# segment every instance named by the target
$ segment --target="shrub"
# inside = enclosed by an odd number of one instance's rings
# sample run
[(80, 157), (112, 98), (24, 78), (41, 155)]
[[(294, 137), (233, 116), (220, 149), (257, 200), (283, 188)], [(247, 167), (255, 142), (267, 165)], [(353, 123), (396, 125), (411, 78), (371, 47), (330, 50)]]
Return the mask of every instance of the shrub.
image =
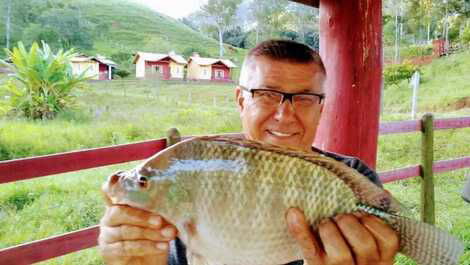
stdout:
[(129, 71), (122, 69), (120, 69), (116, 71), (115, 74), (116, 75), (120, 77), (120, 78), (124, 78), (130, 75), (131, 73)]
[(188, 58), (192, 56), (194, 54), (192, 53), (197, 53), (202, 57), (210, 57), (210, 54), (204, 49), (202, 49), (198, 47), (189, 47), (191, 48), (186, 48), (182, 53), (185, 58)]
[(74, 103), (74, 99), (71, 93), (76, 87), (81, 86), (82, 82), (86, 80), (85, 73), (78, 76), (73, 76), (71, 67), (70, 60), (74, 55), (73, 50), (64, 51), (60, 50), (55, 55), (46, 43), (42, 41), (42, 48), (35, 42), (28, 52), (20, 41), (17, 47), (6, 51), (13, 64), (11, 66), (4, 61), (0, 62), (11, 68), (14, 72), (11, 79), (0, 88), (0, 95), (5, 95), (0, 103), (2, 111), (12, 111), (20, 114), (28, 118), (37, 119), (49, 119), (54, 118), (56, 114)]
[(433, 46), (431, 45), (413, 45), (402, 49), (401, 51), (401, 55), (404, 57), (418, 57), (423, 56), (432, 55), (433, 51)]
[(121, 64), (128, 62), (131, 62), (133, 57), (132, 53), (128, 52), (120, 51), (119, 52), (112, 54), (111, 57), (112, 60)]
[(470, 44), (470, 25), (466, 27), (465, 28), (462, 32), (461, 35), (461, 41), (465, 44)]
[(408, 61), (406, 61), (401, 64), (395, 64), (389, 65), (385, 67), (383, 72), (385, 85), (396, 85), (403, 80), (410, 80), (413, 75), (415, 71), (420, 71), (419, 66), (415, 65)]

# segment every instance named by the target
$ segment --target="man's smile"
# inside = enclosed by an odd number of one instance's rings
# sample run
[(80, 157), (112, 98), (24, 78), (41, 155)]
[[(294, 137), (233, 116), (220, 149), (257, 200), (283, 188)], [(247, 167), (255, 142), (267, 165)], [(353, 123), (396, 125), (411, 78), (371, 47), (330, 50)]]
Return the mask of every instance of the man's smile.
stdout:
[(268, 130), (270, 129), (266, 130), (268, 133), (274, 136), (279, 137), (283, 137), (281, 138), (287, 137), (291, 137), (295, 135), (298, 135), (298, 133), (293, 132), (289, 132), (274, 130)]

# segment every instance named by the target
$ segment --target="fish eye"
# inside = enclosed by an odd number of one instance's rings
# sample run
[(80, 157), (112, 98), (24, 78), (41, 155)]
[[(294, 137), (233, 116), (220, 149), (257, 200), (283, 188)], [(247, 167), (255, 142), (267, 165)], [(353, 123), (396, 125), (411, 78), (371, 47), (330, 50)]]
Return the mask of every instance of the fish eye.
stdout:
[(148, 178), (144, 176), (140, 176), (138, 180), (138, 185), (142, 188), (146, 188), (148, 185)]

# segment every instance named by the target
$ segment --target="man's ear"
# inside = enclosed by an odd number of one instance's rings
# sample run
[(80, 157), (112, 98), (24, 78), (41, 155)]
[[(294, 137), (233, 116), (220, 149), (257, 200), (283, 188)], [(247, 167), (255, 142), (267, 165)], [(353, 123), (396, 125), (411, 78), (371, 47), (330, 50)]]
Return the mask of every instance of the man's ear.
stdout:
[(320, 115), (322, 113), (324, 109), (324, 105), (326, 104), (322, 103), (320, 107)]
[(241, 112), (244, 108), (244, 98), (242, 94), (241, 88), (238, 85), (235, 89), (236, 103), (239, 111)]

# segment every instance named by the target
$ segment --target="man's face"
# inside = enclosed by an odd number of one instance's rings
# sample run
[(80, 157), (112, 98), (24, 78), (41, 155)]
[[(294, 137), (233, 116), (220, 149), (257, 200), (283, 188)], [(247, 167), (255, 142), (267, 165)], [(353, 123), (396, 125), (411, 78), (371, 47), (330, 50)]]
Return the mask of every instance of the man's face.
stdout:
[[(320, 104), (316, 104), (309, 108), (295, 108), (287, 99), (282, 103), (272, 107), (268, 107), (258, 104), (252, 97), (251, 93), (244, 91), (239, 87), (236, 88), (237, 103), (239, 108), (244, 134), (249, 139), (255, 140), (305, 151), (310, 151), (316, 132), (323, 106)], [(319, 66), (313, 63), (296, 63), (281, 61), (276, 61), (262, 56), (252, 58), (243, 71), (240, 81), (240, 85), (250, 89), (266, 88), (283, 92), (290, 93), (310, 92), (319, 94), (323, 93), (322, 84), (324, 79), (324, 75), (321, 71)]]

